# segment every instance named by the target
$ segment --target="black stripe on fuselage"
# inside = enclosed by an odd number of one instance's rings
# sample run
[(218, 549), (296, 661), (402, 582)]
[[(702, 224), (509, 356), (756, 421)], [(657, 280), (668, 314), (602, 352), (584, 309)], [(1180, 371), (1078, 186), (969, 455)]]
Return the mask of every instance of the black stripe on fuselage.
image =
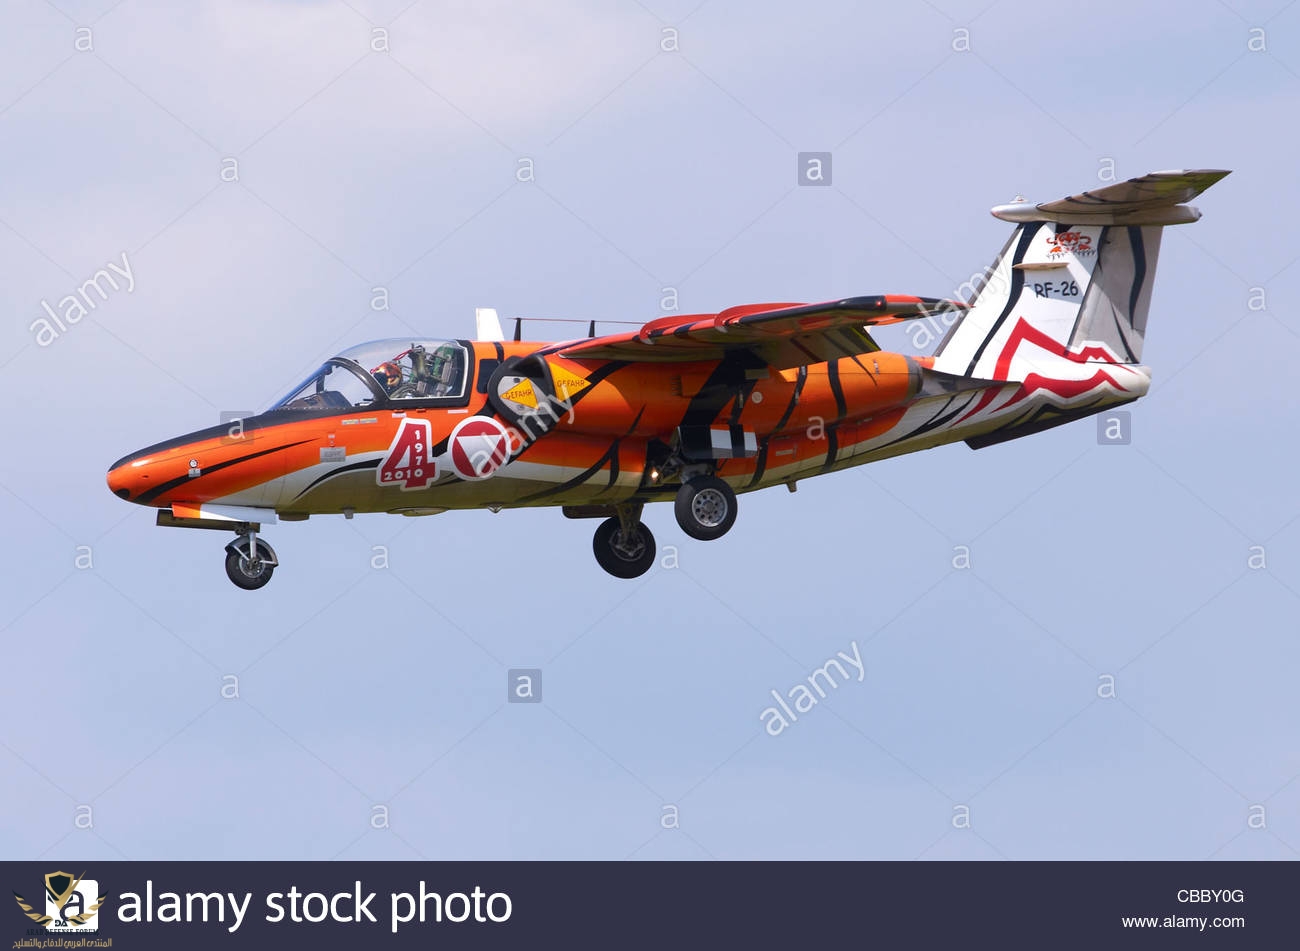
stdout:
[(769, 449), (770, 437), (766, 436), (760, 438), (759, 443), (759, 450), (756, 462), (755, 470), (748, 484), (751, 486), (756, 485), (762, 478), (765, 472)]
[[(789, 402), (777, 424), (773, 428), (773, 433), (778, 433), (782, 431), (790, 420), (799, 401), (802, 390), (807, 380), (808, 368), (805, 364), (798, 367), (795, 385)], [(765, 436), (760, 439), (759, 453), (755, 470), (748, 485), (756, 485), (762, 478), (765, 473), (770, 449), (770, 436)]]
[(603, 455), (592, 465), (578, 475), (560, 484), (552, 486), (520, 499), (519, 504), (555, 495), (576, 487), (590, 479), (608, 462), (611, 467), (611, 475), (606, 488), (612, 488), (619, 471), (619, 451), (622, 441), (636, 431), (644, 411), (644, 407), (637, 414), (623, 437), (617, 437)]
[(746, 380), (742, 384), (734, 402), (728, 422), (729, 427), (739, 427), (741, 414), (757, 384), (757, 380)]
[(327, 480), (339, 475), (354, 471), (377, 468), (382, 460), (375, 459), (350, 464), (334, 469), (320, 476), (295, 496), (294, 501), (298, 500), (318, 485)]
[(865, 366), (859, 358), (858, 355), (853, 355), (851, 358), (855, 364), (859, 367), (876, 386), (879, 386), (879, 382), (874, 373)]
[(931, 418), (910, 432), (877, 446), (876, 450), (883, 449), (901, 443), (945, 426), (967, 410), (984, 391), (972, 390), (951, 395)]
[(836, 404), (837, 414), (837, 420), (843, 419), (847, 414), (847, 406), (840, 374), (839, 359), (828, 362), (828, 381)]
[(808, 368), (805, 364), (798, 368), (796, 381), (790, 401), (782, 416), (774, 428), (774, 432), (782, 431), (792, 416), (807, 380)]
[(681, 426), (707, 426), (713, 423), (734, 394), (732, 387), (743, 378), (743, 374), (729, 355), (717, 364), (697, 393), (691, 397), (680, 422)]
[(836, 421), (826, 426), (826, 436), (828, 443), (827, 455), (820, 471), (826, 472), (835, 464), (838, 453), (838, 427), (847, 414), (847, 405), (840, 376), (839, 360), (827, 362), (828, 372), (828, 381), (836, 404), (837, 416)]
[(825, 434), (828, 445), (827, 454), (820, 471), (824, 473), (828, 471), (835, 463), (838, 455), (838, 435), (837, 431), (838, 423), (833, 423), (826, 426), (826, 430)]
[(590, 479), (606, 464), (616, 460), (622, 439), (620, 438), (613, 441), (604, 454), (585, 470), (572, 478), (564, 482), (547, 488), (519, 499), (517, 505), (559, 494), (582, 484)]
[(201, 475), (192, 477), (187, 475), (171, 480), (142, 493), (131, 501), (146, 505), (166, 492), (188, 483), (197, 481), (215, 472), (261, 457), (305, 444), (314, 440), (302, 440), (286, 444), (251, 453), (201, 469)]
[(148, 456), (164, 452), (195, 442), (226, 437), (233, 438), (230, 430), (238, 428), (245, 438), (250, 434), (298, 421), (349, 415), (369, 411), (370, 406), (345, 410), (330, 408), (318, 410), (275, 410), (241, 419), (230, 421), (163, 441), (132, 453), (118, 460), (110, 466), (111, 470)]

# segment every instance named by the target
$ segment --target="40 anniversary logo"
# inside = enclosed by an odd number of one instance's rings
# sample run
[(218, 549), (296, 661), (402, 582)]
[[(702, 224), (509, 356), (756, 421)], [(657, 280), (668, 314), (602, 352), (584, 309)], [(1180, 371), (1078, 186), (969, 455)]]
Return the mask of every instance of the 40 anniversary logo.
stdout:
[(98, 923), (94, 917), (106, 898), (99, 893), (98, 882), (84, 878), (84, 871), (79, 877), (59, 870), (44, 875), (45, 897), (45, 914), (39, 913), (18, 891), (13, 893), (18, 905), (29, 919), (51, 931), (75, 931), (82, 934), (98, 931)]

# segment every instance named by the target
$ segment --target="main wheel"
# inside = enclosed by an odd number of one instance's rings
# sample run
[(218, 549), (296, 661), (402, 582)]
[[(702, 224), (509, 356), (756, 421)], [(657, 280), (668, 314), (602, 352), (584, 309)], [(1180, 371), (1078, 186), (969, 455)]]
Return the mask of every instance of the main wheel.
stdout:
[(596, 530), (593, 541), (593, 548), (596, 559), (602, 568), (613, 576), (626, 579), (635, 578), (645, 573), (654, 563), (656, 552), (655, 539), (645, 523), (637, 522), (631, 532), (623, 532), (619, 518), (612, 517), (605, 520)]
[(227, 575), (234, 584), (245, 590), (256, 590), (268, 583), (273, 573), (277, 560), (274, 552), (268, 544), (259, 538), (256, 543), (256, 552), (254, 557), (250, 559), (248, 554), (249, 548), (246, 537), (228, 545), (225, 566)]
[(679, 525), (686, 534), (696, 539), (707, 541), (719, 538), (728, 532), (734, 523), (737, 515), (737, 502), (734, 490), (724, 481), (714, 476), (699, 476), (684, 483), (678, 491), (675, 501), (675, 515)]

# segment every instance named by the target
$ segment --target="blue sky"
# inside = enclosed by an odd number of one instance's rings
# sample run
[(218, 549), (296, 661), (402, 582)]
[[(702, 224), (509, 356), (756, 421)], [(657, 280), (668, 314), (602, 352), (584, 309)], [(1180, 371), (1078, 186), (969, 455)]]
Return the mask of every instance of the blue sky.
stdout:
[[(1300, 356), (1293, 121), (1300, 103), (1300, 4), (1230, 0), (1184, 4), (1177, 15), (1107, 0), (1083, 6), (938, 0), (878, 11), (853, 2), (766, 3), (714, 0), (523, 3), (13, 0), (0, 16), (2, 383), (9, 411), (0, 492), (8, 539), (0, 575), (0, 631), (9, 675), (0, 708), (0, 853), (9, 858), (1294, 858), (1300, 851), (1300, 646), (1300, 500), (1295, 492), (1296, 366)], [(715, 544), (687, 540), (662, 505), (645, 519), (678, 562), (630, 583), (607, 577), (591, 559), (590, 525), (547, 511), (315, 519), (267, 531), (283, 563), (270, 587), (248, 595), (224, 578), (221, 535), (163, 530), (105, 490), (105, 468), (129, 450), (269, 404), (329, 354), (377, 336), (469, 337), (476, 305), (522, 315), (651, 320), (670, 287), (684, 312), (875, 293), (949, 294), (993, 258), (1010, 229), (986, 210), (1017, 195), (1045, 201), (1095, 186), (1111, 166), (1120, 179), (1178, 166), (1235, 170), (1198, 201), (1204, 220), (1165, 232), (1143, 360), (1155, 371), (1151, 394), (1134, 406), (1131, 446), (1099, 446), (1091, 419), (978, 453), (959, 444), (744, 497), (735, 529)], [(761, 711), (840, 651), (857, 650), (865, 668), (776, 738), (763, 733)], [(29, 327), (54, 303), (125, 252), (135, 280), (45, 347)], [(796, 187), (799, 151), (832, 152), (832, 187)], [(506, 704), (508, 669), (541, 668), (543, 702)], [(881, 342), (908, 351), (909, 337), (891, 328)]]

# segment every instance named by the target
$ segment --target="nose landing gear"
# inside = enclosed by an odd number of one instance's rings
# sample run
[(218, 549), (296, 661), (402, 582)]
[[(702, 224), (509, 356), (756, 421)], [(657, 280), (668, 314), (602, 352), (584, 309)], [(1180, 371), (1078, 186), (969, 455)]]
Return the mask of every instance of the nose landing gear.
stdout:
[(593, 539), (593, 550), (597, 561), (604, 570), (615, 577), (629, 579), (641, 576), (653, 565), (656, 554), (655, 540), (650, 530), (640, 519), (642, 503), (616, 506), (616, 515), (603, 521), (597, 529)]
[(225, 570), (228, 576), (235, 585), (246, 590), (257, 590), (268, 583), (278, 562), (277, 556), (269, 544), (257, 537), (256, 530), (250, 528), (240, 531), (239, 537), (226, 546)]

